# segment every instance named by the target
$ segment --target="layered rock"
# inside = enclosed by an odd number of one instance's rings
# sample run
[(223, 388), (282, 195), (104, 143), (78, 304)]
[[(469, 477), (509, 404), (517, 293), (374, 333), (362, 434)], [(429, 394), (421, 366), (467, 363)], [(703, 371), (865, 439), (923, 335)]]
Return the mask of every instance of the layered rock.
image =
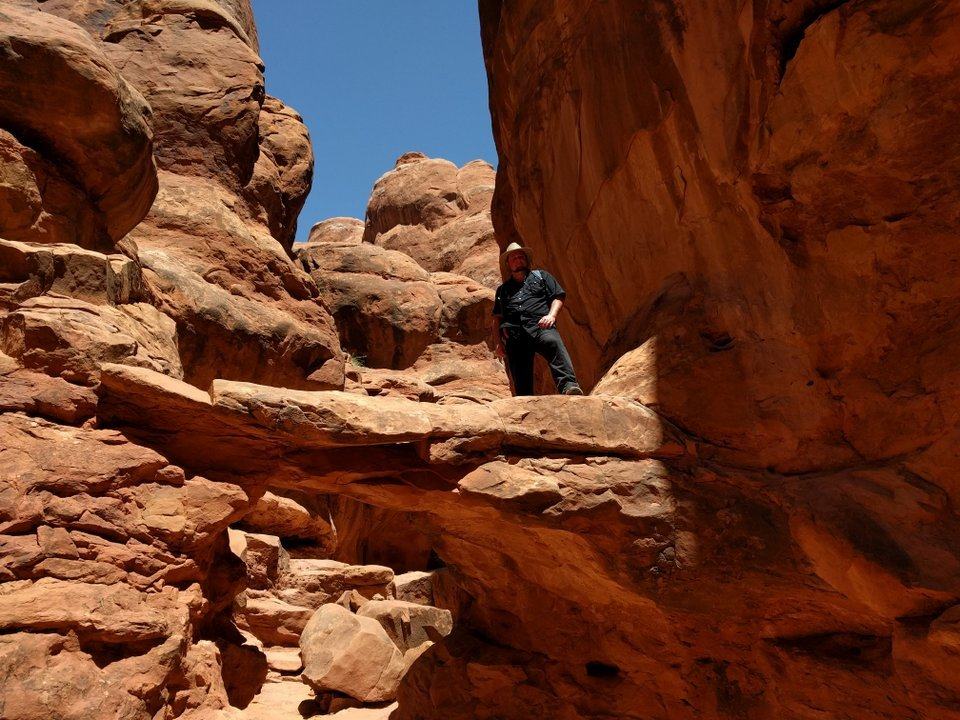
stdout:
[(428, 273), (407, 255), (368, 244), (324, 243), (309, 244), (298, 251), (298, 257), (317, 282), (323, 299), (334, 315), (343, 347), (373, 368), (408, 369), (430, 345), (450, 337), (461, 344), (477, 344), (487, 337), (493, 299), (491, 291), (466, 277), (447, 273)]
[[(308, 134), (298, 114), (264, 93), (262, 62), (257, 54), (252, 13), (246, 0), (217, 3), (207, 0), (160, 3), (144, 0), (133, 3), (97, 0), (82, 5), (46, 1), (32, 16), (73, 27), (49, 14), (59, 14), (82, 25), (102, 42), (94, 43), (77, 27), (89, 45), (124, 81), (123, 85), (150, 112), (154, 141), (146, 150), (152, 173), (151, 195), (138, 216), (109, 238), (115, 241), (132, 229), (121, 245), (123, 252), (145, 267), (146, 298), (177, 322), (178, 343), (186, 379), (203, 386), (216, 377), (255, 378), (263, 382), (304, 388), (343, 387), (343, 364), (332, 319), (319, 300), (316, 286), (288, 257), (299, 211), (311, 185), (313, 157)], [(115, 170), (119, 183), (131, 184), (126, 176)], [(161, 173), (153, 171), (151, 148)], [(124, 189), (129, 203), (138, 197)]]
[(490, 166), (477, 160), (459, 169), (448, 161), (408, 152), (375, 184), (368, 208), (366, 224), (351, 218), (331, 218), (314, 225), (308, 243), (296, 251), (302, 266), (313, 278), (335, 318), (341, 343), (358, 367), (347, 368), (349, 386), (372, 395), (395, 395), (430, 402), (461, 401), (482, 402), (509, 395), (507, 376), (488, 344), (493, 291), (500, 281), (497, 247), (489, 220), (489, 204), (494, 174)]
[[(0, 433), (5, 451), (0, 459), (0, 494), (4, 499), (0, 529), (4, 568), (0, 596), (5, 710), (14, 717), (84, 717), (106, 705), (115, 717), (141, 718), (152, 708), (174, 705), (198, 681), (206, 687), (204, 705), (214, 709), (228, 706), (226, 694), (215, 690), (221, 673), (190, 672), (203, 648), (191, 644), (191, 636), (208, 621), (221, 599), (213, 568), (220, 551), (219, 543), (228, 524), (241, 516), (249, 504), (249, 494), (238, 486), (186, 474), (154, 452), (136, 445), (114, 431), (70, 428), (8, 412), (0, 417)], [(40, 684), (51, 689), (39, 699), (30, 689)]]
[(312, 161), (307, 132), (295, 112), (265, 96), (250, 7), (245, 0), (165, 2), (22, 0), (0, 8), (0, 287), (0, 553), (3, 557), (0, 590), (2, 715), (20, 718), (131, 718), (207, 717), (250, 702), (268, 668), (263, 654), (233, 627), (227, 614), (246, 582), (243, 564), (227, 552), (226, 528), (246, 513), (263, 489), (184, 471), (155, 452), (99, 425), (96, 390), (105, 359), (150, 368), (167, 377), (199, 382), (224, 375), (304, 387), (343, 387), (342, 360), (331, 317), (319, 301), (316, 286), (287, 256), (298, 210), (309, 187)]
[[(486, 234), (491, 170), (408, 155), (376, 185), (366, 224), (337, 218), (314, 228), (315, 279), (287, 257), (297, 208), (309, 183), (308, 136), (294, 113), (266, 97), (249, 6), (244, 0), (89, 1), (19, 0), (0, 11), (11, 52), (1, 59), (0, 220), (13, 241), (0, 241), (0, 615), (3, 712), (17, 718), (176, 717), (272, 713), (268, 700), (301, 716), (399, 697), (393, 718), (603, 718), (956, 717), (959, 566), (955, 496), (950, 180), (955, 155), (945, 113), (954, 89), (957, 14), (951, 4), (776, 2), (746, 9), (693, 3), (480, 3), (501, 167), (494, 213), (503, 241), (522, 238), (571, 291), (564, 331), (593, 397), (504, 398), (501, 370), (473, 335), (487, 311), (472, 295), (497, 253)], [(350, 390), (326, 296), (390, 315), (388, 332), (359, 312), (350, 349), (392, 343), (386, 367), (350, 369)], [(97, 99), (92, 108), (63, 105), (58, 128), (39, 115), (41, 82)], [(405, 571), (442, 567), (427, 577), (362, 564), (386, 558)], [(16, 65), (28, 57), (50, 77)], [(301, 670), (318, 695), (302, 694)]]

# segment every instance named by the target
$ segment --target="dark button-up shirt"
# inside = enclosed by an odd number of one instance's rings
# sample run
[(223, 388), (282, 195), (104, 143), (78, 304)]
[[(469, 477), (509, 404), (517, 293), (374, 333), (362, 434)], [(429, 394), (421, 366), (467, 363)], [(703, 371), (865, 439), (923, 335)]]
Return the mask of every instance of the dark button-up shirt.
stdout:
[(502, 325), (516, 326), (531, 329), (535, 329), (540, 319), (549, 313), (551, 304), (554, 299), (565, 297), (565, 291), (551, 274), (543, 270), (535, 270), (528, 273), (523, 282), (518, 282), (512, 278), (500, 285), (496, 292), (493, 310), (493, 315), (503, 317)]

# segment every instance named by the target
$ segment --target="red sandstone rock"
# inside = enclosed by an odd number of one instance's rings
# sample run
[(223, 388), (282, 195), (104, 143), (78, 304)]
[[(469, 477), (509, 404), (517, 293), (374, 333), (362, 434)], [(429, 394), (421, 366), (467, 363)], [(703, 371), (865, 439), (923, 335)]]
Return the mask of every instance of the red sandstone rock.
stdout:
[(434, 605), (433, 580), (434, 572), (412, 571), (395, 576), (394, 581), (394, 593), (397, 599), (402, 601), (424, 605)]
[(316, 244), (333, 244), (356, 245), (361, 243), (364, 230), (364, 223), (360, 219), (345, 217), (336, 217), (317, 222), (311, 229), (308, 240), (307, 245)]
[(358, 616), (372, 618), (378, 621), (398, 648), (405, 653), (432, 641), (435, 637), (449, 635), (453, 628), (452, 617), (449, 611), (425, 605), (398, 600), (375, 600), (366, 603), (356, 611)]
[(267, 96), (261, 109), (259, 120), (260, 153), (255, 166), (253, 176), (245, 189), (245, 196), (253, 196), (257, 201), (251, 204), (254, 215), (289, 252), (293, 244), (297, 228), (297, 218), (310, 190), (313, 174), (313, 153), (309, 135), (301, 117), (278, 99)]
[(161, 189), (150, 213), (124, 243), (124, 253), (140, 257), (149, 270), (147, 288), (150, 301), (176, 320), (185, 373), (189, 381), (206, 385), (215, 376), (256, 377), (265, 382), (298, 387), (343, 387), (342, 361), (331, 317), (317, 301), (316, 287), (287, 257), (297, 214), (310, 188), (313, 159), (307, 132), (299, 116), (277, 100), (263, 96), (262, 64), (255, 51), (251, 10), (248, 1), (179, 0), (175, 2), (91, 0), (80, 7), (49, 1), (43, 9), (77, 20), (106, 41), (100, 45), (124, 76), (152, 104)]
[(440, 336), (441, 298), (430, 282), (430, 275), (406, 255), (367, 244), (353, 246), (324, 244), (307, 246), (299, 251), (300, 261), (318, 283), (325, 305), (330, 308), (335, 319), (344, 349), (361, 358), (370, 366), (402, 369), (410, 366), (427, 346)]
[(104, 246), (103, 217), (89, 201), (83, 189), (65, 177), (56, 163), (18, 141), (15, 135), (0, 129), (0, 236), (14, 240), (73, 243), (87, 247)]
[(13, 242), (0, 239), (0, 281), (16, 286), (11, 295), (14, 306), (27, 299), (48, 293), (66, 296), (96, 304), (120, 305), (142, 300), (142, 281), (140, 271), (135, 262), (122, 254), (108, 255), (82, 249), (72, 244), (42, 244)]
[(315, 545), (322, 551), (331, 551), (336, 544), (336, 532), (325, 517), (318, 516), (309, 509), (292, 498), (281, 496), (267, 491), (254, 505), (243, 519), (242, 527), (270, 535), (295, 539), (300, 544), (307, 541)]
[(459, 169), (449, 161), (429, 158), (419, 153), (408, 153), (397, 160), (396, 167), (380, 178), (375, 185), (368, 206), (364, 241), (406, 253), (431, 272), (451, 272), (465, 275), (492, 289), (499, 283), (498, 252), (489, 213), (495, 174), (492, 167), (483, 161), (474, 161)]
[(122, 75), (143, 93), (153, 110), (152, 122), (156, 136), (155, 154), (160, 168), (181, 174), (215, 177), (229, 188), (243, 186), (257, 157), (260, 107), (263, 101), (262, 62), (235, 18), (210, 0), (180, 0), (164, 4), (154, 0), (140, 0), (122, 6), (110, 19), (103, 31), (104, 48)]
[[(78, 231), (75, 239), (94, 247), (117, 241), (141, 220), (149, 208), (157, 191), (156, 170), (154, 166), (150, 108), (141, 95), (124, 79), (96, 41), (75, 24), (53, 16), (7, 3), (0, 12), (0, 42), (11, 49), (0, 64), (0, 123), (24, 143), (40, 143), (47, 161), (67, 163), (66, 171), (92, 205), (98, 217), (92, 218), (82, 202), (75, 212), (100, 226)], [(52, 203), (50, 210), (58, 212), (57, 188), (35, 188), (33, 210), (26, 210), (12, 223), (26, 229), (39, 222), (34, 232), (20, 235), (22, 239), (44, 240), (47, 221), (38, 217), (40, 207)], [(28, 168), (21, 167), (17, 195), (35, 185)], [(53, 176), (53, 182), (65, 186), (61, 177)], [(66, 239), (61, 232), (50, 239)], [(60, 205), (59, 212), (71, 212)]]
[(92, 389), (71, 384), (60, 378), (52, 378), (47, 375), (16, 369), (0, 369), (0, 412), (22, 412), (69, 424), (79, 424), (94, 416), (96, 410), (97, 398)]
[(303, 680), (317, 691), (331, 690), (341, 692), (364, 702), (380, 702), (393, 699), (404, 668), (402, 655), (378, 622), (372, 618), (356, 616), (338, 605), (328, 604), (318, 609), (305, 628), (300, 643), (304, 664)]
[(80, 384), (94, 385), (99, 377), (99, 364), (105, 362), (124, 362), (153, 369), (175, 377), (182, 375), (173, 321), (150, 305), (142, 304), (122, 305), (116, 308), (104, 305), (96, 306), (83, 301), (51, 296), (28, 299), (0, 321), (0, 349), (19, 360), (24, 366)]

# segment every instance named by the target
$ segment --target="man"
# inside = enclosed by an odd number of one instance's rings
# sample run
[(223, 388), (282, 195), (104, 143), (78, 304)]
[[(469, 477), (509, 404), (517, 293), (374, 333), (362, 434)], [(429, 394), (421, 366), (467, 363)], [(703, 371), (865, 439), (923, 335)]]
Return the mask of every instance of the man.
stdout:
[(505, 357), (516, 395), (533, 395), (534, 355), (539, 354), (547, 360), (558, 392), (568, 395), (583, 395), (577, 382), (569, 355), (555, 325), (565, 297), (565, 292), (552, 275), (544, 270), (531, 270), (532, 260), (530, 250), (512, 242), (500, 256), (501, 269), (504, 276), (510, 275), (497, 289), (493, 311), (493, 331), (497, 357)]

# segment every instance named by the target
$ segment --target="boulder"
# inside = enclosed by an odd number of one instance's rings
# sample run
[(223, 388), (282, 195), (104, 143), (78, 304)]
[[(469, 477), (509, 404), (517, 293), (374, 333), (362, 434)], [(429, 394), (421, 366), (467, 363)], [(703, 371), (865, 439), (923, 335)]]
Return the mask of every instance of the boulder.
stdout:
[(318, 244), (323, 245), (333, 244), (338, 245), (358, 245), (362, 243), (364, 227), (363, 221), (353, 217), (336, 217), (316, 222), (310, 231), (306, 245)]
[(43, 296), (26, 300), (14, 311), (0, 319), (0, 350), (19, 360), (26, 367), (79, 384), (92, 385), (98, 383), (100, 363), (120, 362), (147, 368), (176, 377), (183, 377), (176, 341), (176, 330), (172, 320), (149, 305), (141, 303), (117, 306), (94, 305), (84, 301), (56, 296)]
[(368, 206), (364, 241), (407, 254), (430, 272), (450, 272), (464, 275), (491, 289), (499, 283), (498, 251), (489, 212), (495, 177), (494, 168), (482, 161), (474, 161), (460, 168), (446, 160), (429, 158), (420, 153), (407, 153), (398, 159), (395, 167), (376, 182)]
[[(256, 378), (265, 383), (298, 388), (342, 388), (343, 365), (329, 316), (319, 304), (304, 301), (304, 318), (297, 318), (284, 308), (244, 297), (242, 291), (233, 292), (205, 280), (199, 273), (186, 267), (176, 253), (158, 250), (141, 250), (139, 258), (147, 270), (145, 279), (155, 302), (166, 315), (175, 319), (186, 379), (199, 386), (208, 386), (215, 377)], [(316, 323), (307, 321), (313, 315)]]
[(405, 653), (433, 640), (438, 636), (446, 636), (454, 629), (450, 611), (416, 603), (399, 600), (374, 600), (366, 603), (357, 610), (357, 615), (377, 620), (400, 650)]
[(78, 425), (92, 417), (96, 413), (97, 398), (93, 389), (72, 384), (60, 378), (54, 378), (44, 374), (16, 369), (6, 371), (0, 370), (0, 412), (21, 412), (42, 417), (72, 425)]
[(434, 572), (410, 571), (395, 576), (393, 593), (397, 600), (424, 605), (434, 605), (433, 580)]
[(268, 645), (289, 647), (296, 646), (303, 631), (315, 608), (291, 604), (275, 597), (268, 593), (255, 593), (249, 590), (241, 607), (237, 609), (236, 615), (240, 618), (239, 622), (248, 628), (251, 633), (264, 643)]
[(473, 345), (484, 342), (489, 336), (494, 297), (493, 291), (463, 275), (439, 272), (434, 272), (430, 277), (439, 294), (442, 305), (440, 327), (441, 335), (463, 345)]
[(295, 538), (299, 543), (308, 542), (315, 546), (318, 552), (334, 548), (336, 541), (336, 533), (327, 518), (319, 516), (293, 498), (276, 494), (268, 491), (255, 503), (248, 514), (243, 518), (242, 527), (261, 533), (278, 536), (282, 538)]
[[(93, 219), (99, 227), (76, 233), (75, 239), (90, 247), (105, 247), (119, 240), (146, 215), (158, 190), (154, 160), (151, 106), (122, 76), (101, 45), (77, 25), (47, 13), (6, 2), (0, 14), (0, 44), (11, 49), (0, 64), (0, 124), (13, 131), (19, 141), (37, 143), (43, 147), (49, 161), (60, 163), (91, 205), (95, 218), (82, 209), (77, 216)], [(17, 221), (24, 229), (39, 219), (31, 209)], [(43, 220), (35, 233), (22, 235), (20, 239), (45, 240)], [(26, 173), (15, 185), (29, 188), (33, 173)], [(53, 233), (53, 240), (68, 239), (61, 233)], [(42, 194), (55, 195), (53, 186)], [(54, 175), (54, 183), (66, 184)]]
[(299, 648), (277, 647), (270, 647), (265, 650), (268, 665), (270, 669), (283, 674), (299, 673), (303, 669), (303, 664)]
[(301, 263), (316, 281), (325, 304), (333, 313), (344, 349), (361, 359), (368, 366), (401, 369), (411, 366), (424, 348), (439, 337), (442, 303), (439, 294), (430, 281), (430, 275), (406, 255), (367, 244), (355, 245), (306, 245), (297, 252)]
[(248, 586), (252, 588), (263, 589), (274, 586), (280, 577), (289, 567), (289, 556), (277, 536), (239, 531), (231, 528), (228, 532), (231, 551), (245, 563)]
[(393, 700), (404, 668), (403, 656), (377, 621), (371, 618), (354, 615), (339, 605), (327, 604), (317, 610), (304, 629), (300, 642), (304, 665), (303, 680), (317, 692), (332, 691), (341, 692), (364, 702), (379, 702)]
[(370, 598), (376, 595), (386, 596), (388, 587), (394, 576), (393, 571), (387, 567), (372, 565), (352, 565), (331, 560), (301, 559), (293, 559), (290, 563), (290, 570), (284, 577), (278, 592), (281, 598), (312, 608), (317, 608), (324, 603), (336, 601), (345, 591), (355, 590), (365, 597)]

